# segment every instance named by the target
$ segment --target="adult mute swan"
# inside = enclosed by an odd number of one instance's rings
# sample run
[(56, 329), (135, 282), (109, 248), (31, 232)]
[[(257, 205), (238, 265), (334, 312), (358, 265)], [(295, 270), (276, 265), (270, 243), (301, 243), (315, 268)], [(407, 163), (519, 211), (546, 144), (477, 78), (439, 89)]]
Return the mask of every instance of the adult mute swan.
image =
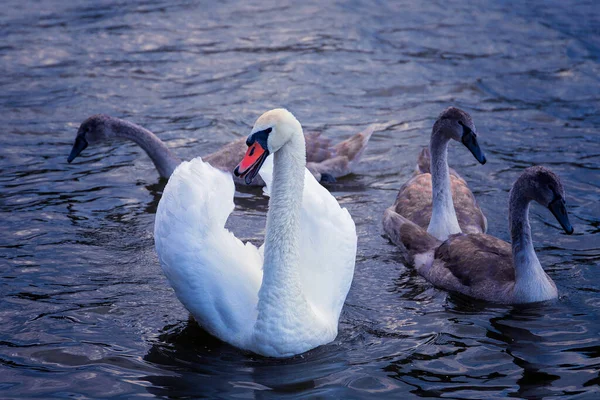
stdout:
[[(393, 211), (427, 230), (431, 235), (443, 241), (451, 234), (462, 232), (468, 233), (485, 232), (487, 228), (487, 221), (465, 181), (453, 170), (449, 170), (447, 159), (447, 148), (450, 140), (455, 140), (464, 144), (481, 164), (485, 164), (486, 158), (478, 144), (476, 130), (470, 115), (462, 110), (451, 106), (440, 114), (433, 127), (428, 151), (422, 151), (418, 159), (417, 174), (401, 187), (393, 207)], [(393, 221), (384, 221), (384, 229), (393, 228)]]
[(169, 179), (157, 209), (155, 225), (155, 244), (162, 268), (179, 299), (206, 330), (220, 339), (240, 348), (266, 356), (285, 357), (301, 353), (333, 340), (337, 334), (339, 316), (353, 277), (357, 244), (355, 225), (347, 210), (341, 208), (335, 198), (315, 180), (305, 167), (305, 143), (301, 125), (291, 113), (284, 109), (275, 109), (265, 113), (257, 120), (247, 141), (249, 148), (234, 173), (249, 184), (260, 173), (266, 183), (270, 196), (264, 245), (259, 249), (250, 243), (243, 243), (223, 226), (233, 208), (234, 183), (230, 175), (213, 167), (199, 158), (180, 164)]
[[(88, 118), (81, 124), (71, 151), (67, 160), (70, 164), (89, 144), (95, 144), (115, 138), (130, 140), (139, 145), (150, 157), (161, 177), (169, 178), (175, 169), (182, 161), (173, 154), (159, 138), (147, 129), (128, 121), (102, 114), (97, 114)], [(374, 124), (369, 126), (363, 131), (335, 145), (331, 145), (330, 139), (314, 134), (306, 135), (307, 168), (320, 182), (331, 182), (338, 178), (349, 174), (354, 166), (358, 162), (366, 147), (373, 132), (379, 129), (383, 129), (386, 125)], [(231, 172), (246, 152), (245, 138), (241, 138), (224, 146), (215, 152), (203, 157), (204, 161), (221, 170)], [(263, 180), (258, 177), (253, 181), (253, 185), (264, 186)], [(234, 178), (237, 184), (242, 182)]]
[(394, 231), (390, 230), (390, 237), (393, 242), (402, 244), (407, 257), (413, 260), (418, 273), (437, 287), (495, 303), (512, 304), (536, 302), (553, 299), (558, 295), (556, 285), (543, 269), (537, 257), (533, 246), (528, 215), (530, 203), (535, 201), (549, 209), (567, 234), (574, 233), (565, 207), (565, 191), (559, 178), (547, 168), (536, 166), (525, 169), (512, 187), (509, 197), (509, 222), (512, 244), (483, 233), (452, 235), (442, 243), (421, 228), (390, 210), (388, 210), (390, 220), (395, 220)]

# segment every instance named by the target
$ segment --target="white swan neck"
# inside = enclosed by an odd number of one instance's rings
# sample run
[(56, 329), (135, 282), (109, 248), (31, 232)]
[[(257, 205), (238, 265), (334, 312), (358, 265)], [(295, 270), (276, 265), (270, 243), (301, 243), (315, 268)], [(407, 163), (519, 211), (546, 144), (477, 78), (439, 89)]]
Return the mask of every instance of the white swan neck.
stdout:
[(132, 141), (139, 145), (150, 157), (159, 173), (162, 177), (169, 178), (175, 169), (181, 162), (179, 158), (173, 155), (163, 142), (158, 137), (148, 130), (140, 126), (120, 119), (116, 129), (114, 129), (115, 136), (127, 139)]
[[(301, 133), (293, 138), (274, 154), (273, 178), (267, 218), (263, 271), (263, 282), (259, 294), (259, 320), (261, 310), (273, 307), (280, 310), (293, 309), (286, 306), (297, 303), (302, 294), (298, 269), (300, 260), (300, 214), (304, 184), (305, 164), (305, 150), (304, 137)], [(272, 295), (277, 298), (276, 304), (272, 304)], [(270, 316), (274, 315), (269, 311)]]
[(450, 177), (447, 161), (447, 150), (449, 139), (439, 132), (432, 134), (430, 145), (430, 168), (432, 179), (432, 216), (427, 231), (430, 234), (440, 240), (446, 240), (450, 234), (460, 233), (461, 231), (457, 218), (453, 202)]
[(314, 314), (304, 294), (300, 278), (300, 220), (305, 172), (305, 147), (303, 133), (299, 133), (274, 154), (273, 176), (267, 221), (264, 251), (263, 276), (262, 284), (258, 296), (258, 313), (254, 333), (255, 346), (264, 354), (287, 354), (297, 344), (310, 339), (310, 334), (314, 329), (306, 329), (313, 324)]
[(535, 252), (531, 235), (531, 230), (528, 217), (530, 201), (520, 194), (518, 188), (514, 188), (510, 195), (509, 214), (509, 222), (511, 233), (513, 263), (515, 270), (515, 276), (514, 297), (517, 302), (528, 302), (548, 300), (557, 297), (557, 290), (554, 284), (544, 271)]

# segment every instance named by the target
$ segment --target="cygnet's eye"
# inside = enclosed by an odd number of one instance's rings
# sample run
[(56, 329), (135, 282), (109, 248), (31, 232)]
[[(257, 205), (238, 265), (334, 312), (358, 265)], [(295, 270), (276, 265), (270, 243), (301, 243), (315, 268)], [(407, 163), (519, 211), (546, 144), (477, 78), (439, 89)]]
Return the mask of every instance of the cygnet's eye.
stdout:
[(464, 133), (470, 133), (475, 137), (477, 137), (477, 134), (469, 127), (462, 122), (463, 121), (457, 120), (458, 124), (462, 126), (463, 128)]
[(556, 189), (552, 184), (547, 184), (546, 186), (547, 188), (550, 192), (553, 198), (558, 198), (562, 197)]

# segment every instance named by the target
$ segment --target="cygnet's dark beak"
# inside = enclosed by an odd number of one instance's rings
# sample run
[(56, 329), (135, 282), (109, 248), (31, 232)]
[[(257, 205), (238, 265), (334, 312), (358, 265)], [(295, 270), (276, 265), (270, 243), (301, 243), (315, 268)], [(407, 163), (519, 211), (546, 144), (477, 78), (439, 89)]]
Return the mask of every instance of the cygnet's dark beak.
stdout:
[(465, 129), (462, 138), (462, 142), (470, 151), (480, 164), (485, 164), (487, 160), (477, 141), (476, 133), (469, 129)]
[(81, 135), (77, 135), (71, 151), (70, 154), (67, 159), (68, 163), (71, 163), (88, 145), (88, 143), (84, 136)]
[(570, 236), (574, 231), (574, 230), (569, 220), (564, 199), (560, 196), (556, 196), (554, 200), (550, 203), (548, 207), (557, 220), (560, 224), (565, 232)]

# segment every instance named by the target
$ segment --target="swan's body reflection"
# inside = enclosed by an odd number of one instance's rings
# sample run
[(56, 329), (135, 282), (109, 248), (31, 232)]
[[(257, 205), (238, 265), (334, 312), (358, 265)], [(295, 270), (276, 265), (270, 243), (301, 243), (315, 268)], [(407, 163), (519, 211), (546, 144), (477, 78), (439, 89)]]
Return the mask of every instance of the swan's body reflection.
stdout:
[[(488, 336), (506, 343), (506, 353), (512, 357), (514, 364), (521, 369), (521, 377), (517, 380), (518, 388), (517, 392), (519, 396), (527, 398), (533, 397), (537, 398), (552, 395), (551, 386), (553, 381), (558, 380), (559, 376), (546, 372), (555, 366), (545, 364), (542, 359), (545, 352), (544, 347), (547, 343), (547, 339), (524, 327), (531, 324), (535, 327), (541, 328), (548, 324), (549, 316), (557, 311), (552, 307), (543, 304), (531, 307), (513, 309), (504, 316), (490, 319), (491, 327)], [(540, 360), (540, 362), (533, 362), (528, 360)]]
[[(172, 373), (168, 375), (148, 376), (140, 379), (152, 383), (147, 389), (152, 395), (180, 397), (186, 396), (216, 398), (225, 393), (232, 397), (237, 393), (247, 393), (249, 389), (254, 391), (256, 397), (261, 397), (260, 392), (272, 395), (301, 391), (318, 387), (326, 382), (327, 378), (338, 372), (347, 370), (348, 366), (339, 355), (340, 347), (340, 338), (331, 344), (323, 346), (298, 356), (280, 360), (260, 356), (240, 350), (210, 335), (190, 316), (188, 321), (165, 326), (158, 338), (146, 355), (144, 360)], [(213, 379), (217, 374), (220, 379)]]

